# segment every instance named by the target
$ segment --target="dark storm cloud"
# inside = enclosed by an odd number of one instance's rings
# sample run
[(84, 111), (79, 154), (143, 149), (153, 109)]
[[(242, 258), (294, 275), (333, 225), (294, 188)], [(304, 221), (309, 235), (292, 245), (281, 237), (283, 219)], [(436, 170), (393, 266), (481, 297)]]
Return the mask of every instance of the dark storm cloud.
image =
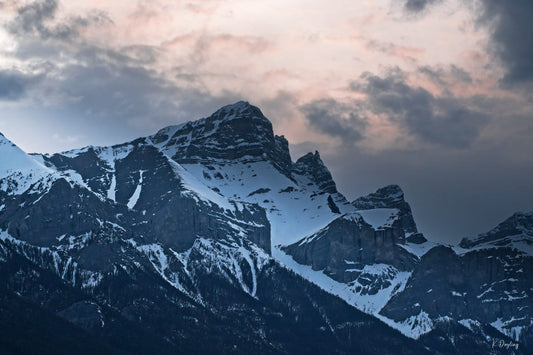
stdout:
[[(494, 0), (466, 1), (467, 6), (477, 12), (477, 23), (489, 29), (491, 41), (490, 49), (499, 59), (504, 66), (505, 72), (502, 83), (507, 85), (531, 83), (533, 79), (533, 35), (533, 23), (530, 18), (533, 13), (533, 0), (514, 0), (510, 1)], [(441, 0), (407, 0), (404, 4), (404, 9), (410, 13), (419, 13)], [(473, 3), (480, 6), (471, 6)]]
[(52, 23), (56, 16), (58, 8), (58, 0), (43, 0), (33, 2), (18, 8), (16, 17), (7, 27), (10, 32), (19, 36), (35, 35), (43, 39), (47, 39), (52, 38), (65, 40), (77, 37), (80, 29), (97, 24), (102, 24), (110, 22), (109, 18), (102, 12), (93, 11), (84, 16), (77, 16), (64, 19), (58, 23)]
[(315, 130), (333, 137), (339, 137), (346, 143), (350, 142), (353, 143), (362, 139), (364, 131), (367, 125), (366, 117), (359, 115), (362, 111), (359, 107), (359, 103), (348, 104), (339, 102), (333, 99), (323, 99), (310, 102), (300, 107), (300, 111), (302, 112), (309, 123), (310, 127)]
[(451, 65), (451, 73), (452, 75), (455, 79), (464, 83), (472, 83), (473, 81), (471, 76), (468, 72), (461, 68), (455, 65)]
[(492, 0), (482, 0), (483, 12), (479, 19), (481, 23), (490, 27), (494, 53), (500, 58), (506, 69), (506, 73), (504, 77), (503, 82), (507, 84), (517, 84), (531, 82), (533, 78), (533, 22), (530, 20), (533, 13), (533, 1), (529, 0), (514, 0), (510, 1)]
[(55, 15), (58, 8), (58, 4), (56, 0), (46, 0), (42, 1), (33, 2), (21, 7), (17, 11), (17, 16), (10, 26), (13, 32), (18, 33), (45, 32), (46, 30), (45, 22), (54, 18)]
[[(360, 141), (364, 136), (369, 113), (383, 115), (409, 134), (423, 141), (445, 147), (458, 148), (468, 148), (478, 137), (482, 129), (490, 121), (490, 115), (486, 109), (488, 99), (482, 96), (459, 98), (446, 90), (438, 97), (425, 88), (408, 84), (405, 73), (397, 69), (382, 77), (368, 73), (364, 74), (360, 79), (351, 83), (350, 88), (357, 92), (366, 94), (368, 100), (345, 103), (332, 99), (315, 100), (300, 107), (311, 128), (327, 135), (340, 138), (346, 143)], [(443, 87), (453, 82), (472, 82), (470, 74), (455, 66), (451, 66), (449, 70), (421, 67), (419, 71), (430, 77), (433, 81)]]
[(0, 100), (12, 101), (20, 99), (25, 96), (29, 88), (33, 86), (42, 79), (42, 75), (37, 74), (35, 75), (22, 73), (22, 72), (15, 70), (7, 69), (9, 70), (0, 70)]
[[(42, 101), (46, 107), (60, 102), (62, 108), (75, 116), (78, 121), (104, 118), (116, 124), (125, 123), (157, 129), (162, 125), (176, 123), (189, 119), (197, 118), (200, 113), (207, 114), (225, 104), (238, 100), (239, 96), (229, 92), (224, 92), (215, 96), (194, 82), (184, 86), (177, 85), (173, 79), (154, 69), (161, 49), (144, 45), (133, 45), (115, 48), (104, 44), (97, 45), (86, 42), (78, 33), (81, 28), (105, 25), (112, 29), (113, 24), (106, 15), (96, 12), (80, 17), (57, 18), (58, 2), (54, 0), (36, 1), (15, 9), (16, 18), (5, 26), (14, 36), (17, 42), (16, 50), (11, 53), (14, 58), (26, 62), (29, 70), (38, 73), (46, 73), (46, 79), (33, 93), (32, 99)], [(15, 100), (23, 96), (33, 77), (14, 73), (2, 73), (0, 79), (0, 98)]]
[(143, 121), (155, 127), (180, 120), (196, 118), (195, 114), (209, 108), (213, 110), (220, 106), (236, 99), (230, 95), (215, 98), (208, 93), (194, 88), (179, 87), (156, 72), (141, 65), (124, 54), (107, 50), (103, 51), (92, 48), (80, 52), (78, 56), (79, 64), (70, 65), (61, 71), (61, 77), (56, 79), (53, 83), (57, 90), (73, 98), (70, 106), (81, 112), (87, 113), (92, 116), (108, 117), (115, 121), (123, 122), (134, 121)]
[(423, 11), (430, 6), (441, 1), (442, 0), (407, 0), (404, 5), (404, 9), (409, 12), (413, 13), (417, 13)]
[(366, 109), (378, 114), (384, 114), (392, 121), (411, 134), (427, 142), (447, 147), (465, 148), (471, 145), (479, 135), (481, 130), (489, 120), (489, 116), (480, 109), (484, 101), (484, 97), (459, 98), (449, 93), (442, 96), (436, 96), (424, 88), (410, 85), (406, 82), (405, 76), (402, 72), (396, 71), (384, 77), (370, 74), (365, 74), (362, 79), (351, 84), (353, 90), (367, 94), (368, 98)]

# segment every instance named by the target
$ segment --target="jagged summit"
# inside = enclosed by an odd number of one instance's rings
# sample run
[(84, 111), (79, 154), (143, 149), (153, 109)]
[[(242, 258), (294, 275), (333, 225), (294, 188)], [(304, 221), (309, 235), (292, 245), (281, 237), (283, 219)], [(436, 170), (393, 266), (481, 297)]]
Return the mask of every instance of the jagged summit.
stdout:
[(393, 184), (380, 188), (373, 193), (366, 196), (360, 197), (351, 203), (358, 209), (363, 210), (377, 208), (395, 208), (400, 204), (404, 202), (404, 195), (403, 191), (400, 186)]
[(265, 117), (260, 109), (246, 101), (238, 101), (238, 102), (224, 106), (219, 109), (214, 113), (210, 116), (213, 117), (219, 118), (222, 120), (227, 120), (236, 119), (241, 117), (245, 117), (257, 120), (263, 120), (269, 123), (271, 122)]
[(516, 247), (522, 250), (524, 245), (528, 251), (533, 253), (533, 212), (517, 212), (499, 224), (493, 229), (486, 233), (481, 234), (474, 238), (464, 238), (460, 243), (460, 247), (465, 248), (503, 246)]
[(259, 108), (244, 101), (240, 101), (234, 104), (225, 106), (218, 110), (209, 117), (185, 123), (181, 125), (166, 127), (153, 136), (149, 137), (152, 142), (179, 163), (187, 163), (237, 161), (256, 161), (269, 160), (281, 171), (286, 175), (290, 174), (292, 164), (289, 152), (287, 140), (282, 136), (274, 135), (271, 122), (265, 117)]
[(322, 191), (332, 194), (337, 192), (337, 189), (330, 172), (321, 159), (318, 150), (313, 153), (308, 153), (297, 160), (293, 167), (293, 172), (301, 175), (308, 176), (311, 180), (317, 184)]

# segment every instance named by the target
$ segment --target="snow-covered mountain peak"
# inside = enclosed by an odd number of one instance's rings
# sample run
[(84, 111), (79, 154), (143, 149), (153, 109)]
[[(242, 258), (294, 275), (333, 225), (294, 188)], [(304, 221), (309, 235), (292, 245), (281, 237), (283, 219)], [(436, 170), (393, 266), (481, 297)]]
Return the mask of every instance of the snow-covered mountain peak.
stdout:
[(292, 164), (289, 152), (287, 140), (283, 137), (274, 135), (271, 122), (264, 116), (260, 109), (243, 101), (223, 107), (208, 117), (175, 126), (166, 127), (153, 136), (149, 137), (150, 141), (172, 159), (180, 163), (213, 163), (269, 161), (279, 170), (289, 177)]
[(37, 168), (39, 164), (13, 143), (2, 134), (0, 132), (0, 179), (7, 176), (14, 172), (22, 169), (26, 170), (27, 169)]
[[(474, 353), (488, 353), (486, 333), (498, 338), (508, 336), (529, 345), (532, 326), (533, 213), (517, 213), (491, 231), (465, 243), (465, 248), (439, 246), (426, 240), (417, 229), (408, 203), (399, 185), (389, 185), (349, 203), (337, 189), (329, 171), (316, 150), (292, 163), (286, 138), (274, 135), (271, 123), (258, 108), (244, 101), (223, 107), (207, 118), (164, 128), (154, 135), (107, 147), (90, 146), (52, 155), (27, 155), (0, 133), (0, 268), (9, 290), (22, 297), (33, 296), (38, 305), (49, 302), (53, 311), (75, 323), (91, 308), (100, 333), (108, 310), (152, 328), (164, 341), (181, 345), (184, 338), (206, 340), (214, 323), (228, 330), (231, 339), (251, 339), (254, 352), (271, 352), (325, 353), (354, 351), (338, 342), (348, 336), (347, 345), (373, 334), (378, 338), (367, 352), (356, 343), (355, 351), (366, 353), (419, 353), (458, 349)], [(380, 328), (369, 328), (370, 315), (357, 322), (348, 305), (373, 315), (424, 345), (416, 349), (412, 340), (407, 348), (380, 349), (374, 346), (392, 338)], [(57, 299), (59, 280), (90, 298), (94, 303), (54, 306), (46, 297)], [(302, 335), (302, 342), (285, 347), (278, 339), (296, 339), (287, 329)], [(326, 294), (285, 269), (286, 267), (347, 303)], [(478, 334), (472, 327), (474, 323), (490, 332)], [(253, 353), (241, 345), (227, 349)], [(49, 275), (59, 278), (47, 286)], [(237, 318), (236, 327), (226, 323)], [(4, 301), (0, 299), (0, 308), (7, 309)], [(340, 350), (328, 344), (341, 344)]]
[(0, 132), (0, 189), (9, 193), (20, 193), (25, 191), (34, 183), (40, 179), (52, 173), (52, 171), (26, 153), (2, 134)]

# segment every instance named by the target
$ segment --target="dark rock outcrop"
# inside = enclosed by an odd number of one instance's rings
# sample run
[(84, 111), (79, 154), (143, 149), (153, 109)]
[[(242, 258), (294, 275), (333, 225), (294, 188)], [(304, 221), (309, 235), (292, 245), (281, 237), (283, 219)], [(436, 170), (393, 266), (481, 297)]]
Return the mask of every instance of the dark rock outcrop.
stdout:
[(459, 245), (464, 248), (473, 248), (485, 244), (489, 244), (495, 246), (511, 246), (513, 242), (522, 242), (533, 247), (533, 212), (517, 212), (490, 231), (480, 235), (476, 238), (464, 238)]
[(495, 323), (516, 341), (526, 333), (515, 333), (512, 327), (528, 327), (533, 321), (532, 315), (533, 307), (533, 292), (531, 288), (533, 281), (533, 258), (510, 248), (495, 248), (481, 249), (458, 255), (449, 247), (439, 246), (433, 248), (421, 258), (421, 262), (415, 269), (404, 291), (394, 296), (380, 313), (389, 318), (399, 321), (403, 321), (424, 311), (432, 321), (446, 316), (456, 320), (472, 319), (485, 324)]
[(365, 266), (380, 263), (392, 265), (399, 270), (412, 270), (416, 262), (415, 257), (396, 244), (404, 237), (398, 221), (394, 222), (391, 228), (376, 231), (357, 214), (344, 215), (336, 219), (319, 232), (283, 248), (286, 253), (290, 255), (300, 264), (311, 265), (314, 270), (324, 270), (329, 276), (338, 281), (347, 283), (358, 277), (360, 272)]
[(352, 204), (357, 210), (365, 210), (379, 208), (396, 208), (400, 210), (400, 220), (401, 226), (405, 233), (406, 234), (412, 234), (417, 233), (417, 228), (412, 213), (410, 205), (405, 201), (402, 189), (397, 185), (389, 185), (377, 190), (377, 191), (366, 196), (361, 197), (353, 201)]
[(322, 161), (317, 150), (315, 153), (309, 153), (298, 159), (292, 168), (293, 173), (306, 176), (318, 186), (323, 193), (335, 194), (337, 191), (336, 185), (329, 171)]

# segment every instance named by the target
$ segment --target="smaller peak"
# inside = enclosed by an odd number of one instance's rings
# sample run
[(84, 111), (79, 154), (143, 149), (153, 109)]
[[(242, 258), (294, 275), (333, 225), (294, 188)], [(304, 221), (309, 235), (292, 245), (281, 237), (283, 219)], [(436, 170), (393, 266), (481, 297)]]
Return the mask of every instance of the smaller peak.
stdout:
[(377, 195), (392, 197), (395, 197), (403, 199), (404, 197), (404, 193), (402, 189), (399, 185), (395, 184), (392, 184), (378, 189), (374, 194)]
[(533, 212), (528, 212), (518, 211), (520, 212), (516, 212), (509, 218), (518, 221), (525, 219), (533, 219)]
[(359, 198), (354, 201), (353, 203), (356, 208), (362, 209), (390, 207), (398, 207), (398, 203), (404, 203), (404, 193), (400, 186), (395, 184), (391, 184), (384, 187), (378, 188), (375, 192)]
[(321, 159), (319, 152), (315, 150), (315, 152), (314, 153), (310, 152), (297, 159), (296, 164), (299, 165), (303, 165), (318, 164), (324, 166), (324, 164), (322, 160)]
[(510, 244), (512, 241), (513, 237), (523, 236), (529, 239), (533, 236), (533, 212), (517, 212), (486, 233), (481, 234), (473, 238), (463, 238), (459, 245), (463, 248), (470, 248), (481, 245), (495, 245), (504, 246)]
[[(0, 137), (0, 179), (2, 179), (16, 173), (29, 174), (29, 172), (33, 170), (34, 174), (33, 173), (34, 178), (42, 175), (34, 173), (41, 170), (43, 173), (48, 173), (48, 169), (21, 149), (2, 134)], [(28, 187), (23, 182), (18, 190), (22, 191), (22, 187)], [(33, 181), (31, 178), (27, 181)], [(0, 187), (1, 190), (4, 187)]]
[(297, 174), (307, 176), (318, 185), (320, 189), (328, 193), (336, 193), (337, 189), (330, 172), (321, 159), (318, 151), (313, 152), (315, 153), (310, 152), (299, 158), (293, 166), (293, 172)]
[(380, 188), (373, 193), (358, 198), (351, 203), (357, 210), (366, 210), (380, 208), (396, 208), (400, 210), (401, 226), (406, 234), (410, 234), (417, 233), (417, 228), (409, 205), (404, 198), (404, 193), (400, 186), (395, 184), (391, 184), (384, 187)]
[(505, 220), (501, 223), (495, 228), (486, 234), (497, 233), (504, 230), (506, 231), (515, 230), (522, 232), (526, 232), (533, 233), (533, 212), (515, 212), (514, 214)]

